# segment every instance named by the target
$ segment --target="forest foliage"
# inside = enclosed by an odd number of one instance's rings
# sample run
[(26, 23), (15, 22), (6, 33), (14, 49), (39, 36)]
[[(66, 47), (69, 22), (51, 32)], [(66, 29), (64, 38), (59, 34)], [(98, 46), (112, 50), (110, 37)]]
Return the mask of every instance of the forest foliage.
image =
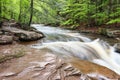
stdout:
[[(29, 24), (29, 22), (35, 23), (39, 23), (53, 25), (70, 26), (71, 28), (78, 27), (81, 25), (88, 26), (96, 26), (108, 24), (120, 23), (120, 0), (4, 0), (0, 0), (0, 21), (3, 19), (1, 18), (14, 19), (19, 22), (25, 24)], [(31, 2), (33, 1), (33, 7), (31, 7)]]

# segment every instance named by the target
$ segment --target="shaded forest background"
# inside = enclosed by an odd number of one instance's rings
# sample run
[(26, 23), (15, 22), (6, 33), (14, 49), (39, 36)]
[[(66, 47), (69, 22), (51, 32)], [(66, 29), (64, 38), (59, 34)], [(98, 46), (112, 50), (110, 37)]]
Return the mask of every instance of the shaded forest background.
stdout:
[(9, 20), (11, 19), (15, 19), (16, 21), (22, 23), (20, 24), (25, 24), (29, 25), (32, 23), (40, 23), (48, 25), (59, 26), (67, 26), (71, 28), (75, 28), (83, 26), (87, 27), (91, 27), (104, 25), (115, 24), (113, 27), (120, 27), (116, 24), (119, 24), (120, 22), (120, 0), (0, 0), (0, 22), (2, 22), (4, 18), (5, 19)]

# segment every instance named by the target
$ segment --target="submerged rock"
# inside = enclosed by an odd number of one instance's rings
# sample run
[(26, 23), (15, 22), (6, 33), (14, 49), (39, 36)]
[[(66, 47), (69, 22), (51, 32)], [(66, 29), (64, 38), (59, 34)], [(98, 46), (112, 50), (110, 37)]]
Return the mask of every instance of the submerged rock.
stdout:
[(91, 80), (95, 80), (93, 79), (98, 80), (116, 80), (120, 78), (120, 75), (117, 74), (113, 71), (103, 66), (98, 65), (94, 63), (84, 60), (82, 60), (76, 59), (72, 61), (73, 66), (74, 66), (78, 69), (83, 73), (85, 74), (91, 78), (94, 78)]
[(115, 51), (120, 53), (120, 43), (116, 43), (114, 46), (116, 50)]
[(4, 35), (0, 35), (0, 44), (11, 44), (13, 41), (13, 37), (11, 36)]

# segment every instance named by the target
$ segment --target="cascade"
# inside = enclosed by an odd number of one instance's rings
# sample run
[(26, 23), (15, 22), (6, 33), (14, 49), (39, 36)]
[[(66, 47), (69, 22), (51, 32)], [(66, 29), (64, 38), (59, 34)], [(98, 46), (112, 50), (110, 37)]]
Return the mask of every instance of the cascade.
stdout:
[(82, 35), (76, 31), (66, 30), (56, 27), (52, 27), (41, 25), (32, 24), (34, 25), (31, 25), (39, 31), (43, 32), (45, 34), (46, 38), (44, 39), (42, 43), (37, 43), (36, 45), (32, 46), (34, 48), (50, 50), (54, 53), (53, 54), (59, 55), (61, 57), (65, 58), (67, 60), (72, 59), (74, 57), (78, 58), (82, 60), (87, 60), (95, 63), (106, 67), (114, 71), (119, 74), (120, 74), (120, 55), (116, 52), (115, 51), (114, 47), (110, 46), (109, 44), (102, 40), (98, 39), (92, 41), (89, 37), (88, 39), (85, 35)]

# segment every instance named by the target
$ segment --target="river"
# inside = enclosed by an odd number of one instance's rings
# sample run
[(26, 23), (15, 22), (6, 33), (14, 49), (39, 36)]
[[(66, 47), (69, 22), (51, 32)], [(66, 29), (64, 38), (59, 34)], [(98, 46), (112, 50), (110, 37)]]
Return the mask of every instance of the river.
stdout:
[(114, 71), (119, 74), (120, 74), (120, 54), (119, 54), (116, 52), (115, 51), (114, 47), (113, 47), (106, 42), (100, 39), (99, 37), (94, 40), (92, 40), (84, 35), (79, 33), (76, 31), (67, 30), (56, 27), (45, 26), (41, 25), (31, 25), (35, 28), (40, 31), (44, 33), (46, 37), (42, 40), (42, 44), (41, 42), (36, 44), (32, 45), (33, 48), (42, 49), (48, 49), (52, 51), (53, 53), (62, 57), (67, 60), (69, 60), (69, 59), (74, 57), (78, 58), (82, 60), (87, 60), (93, 62), (97, 64), (102, 65)]
[[(63, 28), (57, 27), (45, 26), (41, 24), (33, 24), (32, 26), (43, 33), (46, 37), (42, 39), (37, 41), (29, 42), (18, 43), (14, 43), (11, 45), (1, 46), (0, 48), (0, 52), (7, 54), (15, 53), (18, 52), (22, 52), (26, 54), (25, 56), (15, 59), (9, 60), (5, 62), (0, 64), (0, 80), (93, 80), (89, 78), (95, 78), (94, 80), (118, 80), (120, 73), (120, 54), (116, 52), (115, 51), (114, 47), (113, 47), (114, 40), (112, 38), (109, 42), (109, 39), (93, 34), (94, 35), (79, 33), (78, 31), (62, 29)], [(112, 42), (111, 41), (113, 42), (112, 44), (108, 44)]]

